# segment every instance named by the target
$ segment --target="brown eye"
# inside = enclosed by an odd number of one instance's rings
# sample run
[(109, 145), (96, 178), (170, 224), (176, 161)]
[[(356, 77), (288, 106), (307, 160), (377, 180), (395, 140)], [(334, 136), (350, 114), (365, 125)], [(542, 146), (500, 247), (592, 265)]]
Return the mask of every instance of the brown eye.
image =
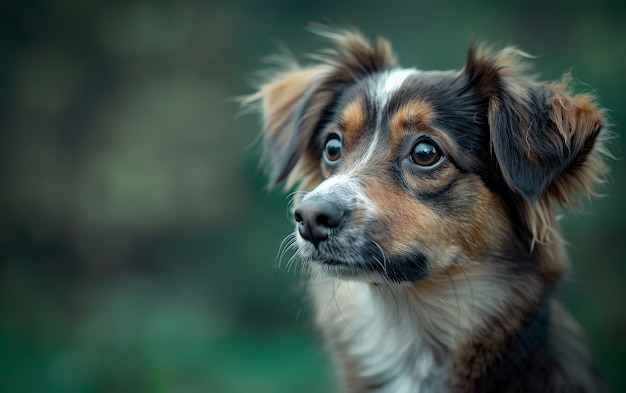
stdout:
[(332, 135), (326, 143), (324, 150), (324, 158), (328, 164), (332, 164), (341, 158), (342, 152), (342, 143), (337, 135)]
[(443, 157), (441, 152), (434, 144), (424, 141), (416, 144), (411, 153), (411, 158), (414, 163), (420, 166), (427, 167), (431, 166), (435, 164), (440, 161)]

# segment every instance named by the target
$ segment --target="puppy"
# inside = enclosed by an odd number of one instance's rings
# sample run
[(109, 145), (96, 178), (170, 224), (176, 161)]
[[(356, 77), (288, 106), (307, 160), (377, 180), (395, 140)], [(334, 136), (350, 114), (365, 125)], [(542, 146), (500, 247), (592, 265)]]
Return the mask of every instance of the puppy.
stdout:
[(552, 296), (555, 286), (569, 266), (554, 210), (560, 207), (575, 207), (578, 197), (592, 195), (608, 170), (603, 161), (607, 137), (604, 114), (590, 95), (570, 93), (567, 81), (543, 83), (524, 75), (526, 54), (510, 48), (497, 52), (471, 47), (462, 71), (426, 71), (398, 66), (388, 41), (380, 39), (372, 45), (357, 32), (326, 32), (333, 46), (314, 57), (315, 63), (307, 67), (293, 66), (274, 75), (248, 102), (260, 101), (264, 125), (263, 146), (270, 168), (270, 185), (296, 186), (301, 192), (294, 213), (296, 227), (289, 244), (304, 267), (311, 273), (310, 289), (318, 325), (335, 360), (343, 392), (602, 392), (607, 391), (578, 326)]

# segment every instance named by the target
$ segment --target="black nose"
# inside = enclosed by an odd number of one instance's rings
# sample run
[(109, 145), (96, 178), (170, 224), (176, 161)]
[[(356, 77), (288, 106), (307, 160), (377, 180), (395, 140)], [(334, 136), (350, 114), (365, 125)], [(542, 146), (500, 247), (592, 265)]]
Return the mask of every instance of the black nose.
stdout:
[(316, 246), (322, 241), (328, 238), (330, 230), (337, 227), (341, 224), (346, 213), (346, 209), (336, 203), (322, 199), (310, 199), (302, 202), (295, 211), (295, 219), (298, 225), (298, 229), (301, 236), (305, 239), (311, 242)]

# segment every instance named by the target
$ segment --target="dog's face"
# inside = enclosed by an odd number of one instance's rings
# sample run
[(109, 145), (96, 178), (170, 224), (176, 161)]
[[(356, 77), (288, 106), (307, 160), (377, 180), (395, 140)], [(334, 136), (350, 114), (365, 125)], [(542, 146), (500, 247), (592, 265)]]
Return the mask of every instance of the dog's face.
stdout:
[(472, 264), (488, 263), (496, 254), (518, 250), (522, 259), (531, 259), (530, 243), (541, 231), (542, 209), (551, 209), (551, 201), (569, 203), (568, 194), (577, 189), (588, 189), (602, 169), (594, 151), (595, 140), (602, 127), (602, 114), (587, 96), (570, 97), (561, 86), (535, 83), (518, 75), (515, 53), (509, 50), (493, 56), (479, 56), (472, 49), (462, 72), (429, 72), (398, 68), (387, 43), (381, 40), (373, 49), (358, 34), (335, 35), (339, 47), (335, 57), (322, 64), (281, 74), (258, 93), (264, 104), (266, 152), (272, 163), (274, 185), (286, 179), (308, 191), (295, 208), (297, 255), (312, 269), (343, 278), (382, 282), (413, 282), (443, 275)]
[(470, 102), (460, 95), (458, 77), (454, 74), (420, 72), (414, 70), (394, 69), (363, 78), (343, 91), (329, 118), (315, 135), (310, 148), (318, 163), (323, 181), (302, 199), (295, 212), (300, 257), (314, 264), (321, 264), (326, 271), (344, 277), (360, 277), (371, 280), (380, 280), (379, 276), (396, 281), (417, 281), (437, 270), (444, 271), (450, 266), (477, 259), (486, 251), (485, 245), (498, 240), (500, 232), (510, 230), (503, 226), (504, 210), (478, 174), (486, 171), (483, 158), (489, 156), (489, 141), (482, 137), (484, 119), (478, 119), (481, 102)]

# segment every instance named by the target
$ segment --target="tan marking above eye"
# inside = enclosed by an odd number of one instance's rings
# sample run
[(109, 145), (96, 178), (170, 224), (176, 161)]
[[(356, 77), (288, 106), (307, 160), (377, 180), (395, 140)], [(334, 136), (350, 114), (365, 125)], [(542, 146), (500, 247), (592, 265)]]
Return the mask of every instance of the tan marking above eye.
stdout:
[(354, 146), (360, 134), (366, 118), (364, 108), (361, 100), (356, 100), (349, 103), (342, 111), (340, 117), (344, 127), (344, 141), (346, 145)]
[(391, 145), (398, 148), (403, 141), (408, 136), (418, 134), (429, 137), (434, 141), (440, 156), (445, 156), (449, 158), (456, 157), (458, 150), (456, 146), (445, 132), (435, 127), (433, 123), (437, 113), (435, 109), (429, 102), (422, 100), (414, 100), (403, 105), (395, 112), (391, 118), (389, 125), (391, 140)]
[(390, 123), (391, 132), (402, 132), (409, 128), (422, 128), (428, 126), (432, 120), (435, 114), (434, 108), (426, 101), (418, 100), (420, 101), (412, 101), (402, 106), (393, 116)]

